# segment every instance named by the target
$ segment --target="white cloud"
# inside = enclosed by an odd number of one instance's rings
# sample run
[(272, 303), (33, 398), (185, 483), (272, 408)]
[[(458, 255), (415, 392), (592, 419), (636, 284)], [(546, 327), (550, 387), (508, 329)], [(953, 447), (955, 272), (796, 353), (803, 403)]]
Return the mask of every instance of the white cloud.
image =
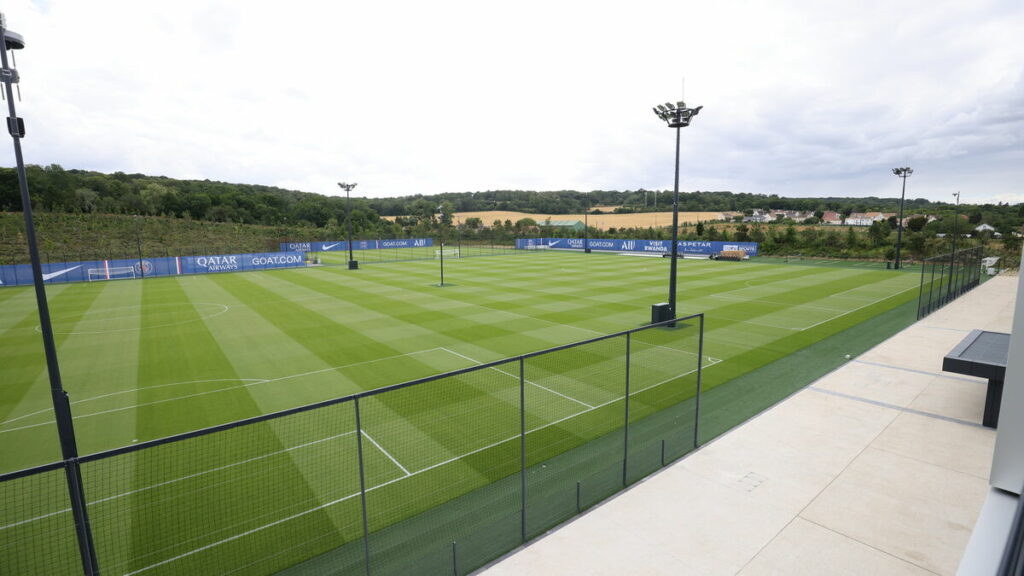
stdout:
[(530, 1), (493, 5), (477, 2), (242, 2), (186, 0), (159, 2), (49, 0), (42, 4), (11, 0), (4, 6), (10, 27), (26, 36), (27, 48), (18, 57), (24, 100), (18, 108), (28, 125), (26, 160), (78, 168), (268, 184), (336, 195), (337, 180), (357, 180), (364, 195), (384, 195), (494, 189), (626, 189), (671, 187), (675, 135), (655, 118), (649, 106), (679, 97), (681, 76), (687, 78), (686, 101), (706, 108), (683, 134), (682, 189), (717, 189), (790, 195), (896, 195), (899, 183), (888, 170), (897, 164), (916, 167), (908, 194), (942, 200), (959, 188), (966, 199), (1019, 198), (1024, 174), (1022, 91), (1024, 44), (1016, 39), (1024, 24), (1020, 2), (885, 2), (561, 3)]

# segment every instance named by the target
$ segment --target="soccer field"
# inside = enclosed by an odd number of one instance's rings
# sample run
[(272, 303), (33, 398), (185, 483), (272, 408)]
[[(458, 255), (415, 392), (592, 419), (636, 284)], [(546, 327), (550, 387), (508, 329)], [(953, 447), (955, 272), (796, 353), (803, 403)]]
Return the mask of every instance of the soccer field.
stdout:
[[(525, 418), (520, 422), (520, 363), (514, 362), (362, 399), (360, 436), (351, 402), (83, 464), (86, 494), (103, 573), (163, 574), (216, 572), (269, 573), (327, 550), (338, 549), (337, 566), (358, 566), (364, 550), (353, 545), (363, 534), (359, 486), (365, 485), (375, 571), (388, 574), (386, 559), (410, 541), (393, 527), (421, 522), (437, 527), (431, 511), (447, 505), (446, 522), (470, 526), (479, 520), (453, 512), (474, 497), (492, 511), (489, 524), (517, 513), (521, 426), (538, 487), (559, 457), (578, 465), (621, 424), (623, 356), (633, 361), (630, 422), (693, 400), (698, 336), (694, 325), (640, 332), (625, 356), (617, 340), (605, 340), (525, 362)], [(47, 286), (63, 379), (71, 399), (80, 453), (85, 455), (380, 388), (638, 327), (649, 321), (651, 304), (666, 300), (667, 259), (594, 253), (534, 252), (516, 255), (445, 259), (445, 286), (440, 288), (438, 260), (371, 264), (353, 272), (338, 266), (273, 271)], [(919, 275), (874, 269), (687, 260), (679, 262), (679, 314), (706, 313), (702, 389), (711, 390), (791, 353), (917, 298)], [(60, 460), (32, 290), (0, 289), (0, 473)], [(1, 483), (0, 564), (24, 565), (31, 554), (42, 558), (38, 573), (73, 572), (77, 558), (61, 470)], [(59, 555), (42, 550), (41, 537), (60, 533)], [(357, 458), (361, 451), (365, 465), (362, 480)]]

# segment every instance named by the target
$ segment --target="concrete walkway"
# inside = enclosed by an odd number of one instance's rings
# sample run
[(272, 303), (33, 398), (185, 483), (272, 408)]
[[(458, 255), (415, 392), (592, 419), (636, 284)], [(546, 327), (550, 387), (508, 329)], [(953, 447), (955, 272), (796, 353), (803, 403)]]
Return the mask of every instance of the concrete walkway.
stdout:
[(690, 456), (481, 571), (488, 576), (576, 574), (599, 575), (659, 575), (954, 574), (987, 493), (995, 431), (980, 426), (986, 389), (985, 380), (941, 372), (942, 357), (973, 328), (1010, 332), (1017, 277), (996, 277)]

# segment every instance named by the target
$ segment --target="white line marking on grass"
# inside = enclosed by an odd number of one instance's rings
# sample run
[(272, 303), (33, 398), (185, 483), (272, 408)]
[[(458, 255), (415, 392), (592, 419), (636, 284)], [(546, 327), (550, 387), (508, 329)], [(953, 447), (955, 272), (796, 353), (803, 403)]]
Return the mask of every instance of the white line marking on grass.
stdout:
[(795, 304), (771, 301), (754, 298), (744, 298), (721, 295), (714, 294), (707, 297), (712, 298), (717, 298), (735, 301), (756, 303), (760, 303), (783, 306), (790, 308), (803, 308), (819, 310), (830, 312), (837, 312), (836, 308), (830, 308), (808, 304)]
[[(224, 381), (244, 381), (248, 382), (239, 386), (233, 386), (155, 401), (73, 416), (74, 420), (123, 411), (141, 407), (159, 404), (248, 387), (263, 384), (271, 383), (320, 373), (333, 371), (408, 356), (440, 350), (442, 348), (434, 348), (380, 358), (350, 364), (326, 368), (308, 372), (267, 379), (224, 379)], [(52, 419), (45, 422), (0, 430), (0, 434), (52, 424)], [(203, 382), (205, 381), (194, 381), (190, 382), (168, 384), (151, 387), (154, 388), (184, 384)], [(87, 399), (79, 400), (81, 402), (122, 393), (118, 392)], [(151, 388), (140, 388), (125, 392), (144, 391)], [(13, 419), (0, 424), (1, 425), (15, 421)], [(31, 415), (40, 413), (36, 412)]]
[[(556, 395), (590, 408), (594, 407), (589, 404), (536, 383), (526, 379), (525, 382)], [(443, 347), (440, 347), (440, 349), (479, 365), (484, 363), (464, 355)], [(520, 377), (495, 367), (491, 367), (491, 369), (516, 379)]]
[[(201, 315), (197, 318), (189, 319), (170, 323), (147, 326), (141, 326), (130, 328), (89, 331), (74, 331), (66, 332), (54, 331), (54, 334), (65, 335), (89, 335), (128, 332), (145, 330), (179, 325), (201, 321), (219, 316), (229, 311), (230, 306), (218, 303), (210, 303), (196, 302), (182, 305), (191, 305), (195, 312), (203, 314), (194, 308), (196, 305), (215, 306), (220, 306), (222, 309), (211, 314), (205, 315)], [(133, 318), (142, 318), (141, 310), (142, 306), (139, 304), (140, 314), (129, 316), (124, 316), (109, 318), (99, 318), (99, 320), (124, 318), (130, 319)], [(84, 317), (74, 323), (91, 320)], [(34, 331), (41, 332), (41, 327), (37, 324)], [(99, 311), (90, 311), (90, 315)]]
[[(147, 571), (193, 555), (226, 543), (231, 542), (255, 533), (312, 513), (359, 496), (360, 492), (356, 492), (280, 519), (221, 540), (161, 561), (126, 574), (124, 576), (133, 576)], [(432, 470), (513, 440), (519, 439), (521, 435), (515, 435), (416, 471), (402, 477), (396, 478), (366, 489), (367, 493), (413, 476)], [(622, 398), (615, 399), (527, 431), (527, 433), (535, 432), (616, 402)], [(695, 369), (629, 393), (631, 396), (696, 372)], [(707, 367), (719, 363), (720, 361), (708, 365)]]
[[(73, 405), (119, 395), (137, 392), (141, 390), (150, 390), (172, 386), (212, 382), (240, 382), (263, 381), (262, 379), (229, 378), (231, 379), (215, 379), (197, 380), (164, 384), (113, 392), (77, 400), (70, 403)], [(2, 425), (10, 423), (43, 413), (50, 412), (53, 408), (47, 408), (15, 417), (0, 423)]]
[(362, 434), (381, 452), (399, 468), (401, 469), (405, 476), (409, 476), (410, 472), (394, 457), (376, 441), (364, 430), (362, 430)]
[[(353, 430), (280, 450), (251, 458), (169, 480), (115, 495), (87, 502), (91, 506), (160, 487), (249, 463), (295, 450), (318, 444), (349, 435), (354, 434)], [(71, 512), (71, 507), (61, 510), (16, 522), (0, 527), (0, 531), (38, 520), (64, 513)]]
[(919, 286), (914, 286), (884, 297), (856, 308), (837, 315), (833, 317), (800, 329), (800, 331), (805, 331), (849, 314), (873, 305), (911, 290), (915, 290), (919, 288)]

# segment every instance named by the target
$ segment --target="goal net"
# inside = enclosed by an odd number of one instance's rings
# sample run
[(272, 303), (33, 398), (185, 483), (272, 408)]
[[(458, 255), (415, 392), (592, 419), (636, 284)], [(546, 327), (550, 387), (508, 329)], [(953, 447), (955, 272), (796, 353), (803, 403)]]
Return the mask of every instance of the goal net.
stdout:
[(443, 255), (445, 257), (452, 257), (456, 258), (460, 257), (460, 252), (457, 248), (455, 249), (441, 249), (435, 250), (435, 259), (439, 258)]
[(108, 268), (92, 268), (88, 270), (88, 281), (112, 280), (117, 279), (132, 279), (136, 277), (134, 267), (110, 267)]

